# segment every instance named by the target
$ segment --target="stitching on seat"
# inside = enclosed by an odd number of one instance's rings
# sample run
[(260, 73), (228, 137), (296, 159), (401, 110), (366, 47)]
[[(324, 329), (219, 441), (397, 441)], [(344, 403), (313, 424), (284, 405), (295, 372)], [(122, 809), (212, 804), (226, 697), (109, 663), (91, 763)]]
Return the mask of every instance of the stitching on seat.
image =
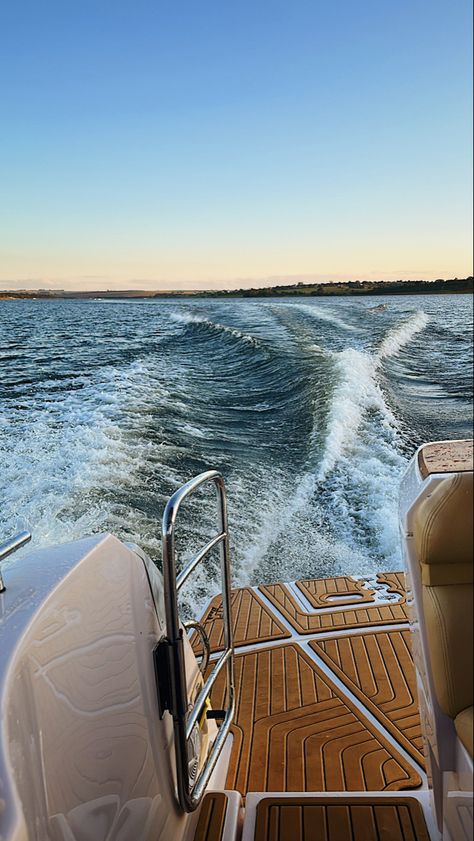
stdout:
[(423, 532), (422, 538), (421, 549), (422, 559), (427, 556), (427, 546), (433, 523), (443, 508), (450, 500), (457, 489), (461, 479), (460, 475), (458, 473), (451, 482), (451, 485), (446, 493), (442, 495), (432, 510), (428, 515)]
[[(453, 710), (456, 708), (455, 697), (454, 684), (448, 656), (447, 634), (447, 630), (443, 612), (437, 595), (434, 591), (434, 588), (426, 588), (427, 594), (430, 598), (437, 614), (442, 635), (444, 639), (444, 643), (442, 646), (442, 654), (444, 662), (447, 681), (447, 691), (449, 703), (449, 708)], [(451, 716), (451, 713), (447, 713)]]
[(427, 555), (427, 546), (429, 537), (431, 533), (433, 522), (438, 516), (443, 508), (448, 504), (461, 482), (461, 475), (457, 474), (452, 481), (451, 485), (446, 494), (444, 494), (429, 514), (426, 521), (422, 536), (421, 547), (421, 556), (420, 561), (422, 562)]

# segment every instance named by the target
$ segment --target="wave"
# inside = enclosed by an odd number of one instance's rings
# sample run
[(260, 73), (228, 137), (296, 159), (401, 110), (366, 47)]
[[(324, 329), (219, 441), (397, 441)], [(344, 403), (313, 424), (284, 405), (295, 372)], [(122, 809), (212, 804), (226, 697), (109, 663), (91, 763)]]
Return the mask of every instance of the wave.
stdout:
[(318, 497), (315, 496), (316, 476), (309, 471), (293, 478), (273, 470), (270, 483), (267, 476), (254, 477), (253, 487), (241, 482), (231, 483), (229, 490), (230, 529), (234, 545), (239, 545), (240, 550), (233, 562), (233, 586), (246, 586), (264, 581), (291, 581), (303, 577), (333, 574), (358, 574), (369, 567), (367, 556), (345, 540), (345, 536), (336, 534), (322, 523), (322, 513)]
[(231, 335), (235, 338), (257, 347), (261, 346), (261, 342), (253, 336), (244, 333), (237, 329), (193, 314), (176, 312), (170, 314), (170, 318), (174, 321), (185, 324), (194, 324), (200, 326), (217, 333), (222, 333)]
[(379, 381), (378, 371), (383, 359), (395, 355), (428, 325), (428, 316), (421, 310), (389, 331), (375, 354), (350, 348), (332, 354), (336, 368), (337, 383), (334, 389), (329, 409), (326, 436), (323, 455), (318, 474), (318, 480), (323, 481), (334, 468), (341, 457), (346, 454), (356, 440), (360, 425), (366, 413), (373, 409), (378, 412), (385, 427), (389, 426), (395, 431), (398, 427), (398, 422), (386, 403)]
[(294, 307), (315, 319), (316, 320), (332, 324), (348, 332), (360, 332), (360, 328), (343, 321), (331, 311), (307, 304), (294, 303), (289, 305)]
[[(349, 347), (341, 351), (330, 351), (316, 344), (311, 349), (319, 357), (318, 376), (328, 382), (333, 381), (326, 418), (326, 430), (322, 443), (317, 414), (321, 409), (320, 402), (315, 413), (307, 463), (298, 474), (289, 476), (272, 465), (271, 481), (254, 466), (252, 478), (232, 477), (229, 488), (232, 533), (238, 546), (234, 568), (235, 583), (242, 586), (258, 580), (292, 579), (301, 574), (327, 574), (329, 570), (356, 574), (373, 567), (373, 561), (398, 563), (398, 528), (396, 511), (399, 478), (406, 461), (400, 450), (400, 430), (398, 421), (388, 404), (382, 388), (382, 360), (399, 352), (429, 322), (426, 314), (420, 311), (390, 330), (376, 352)], [(215, 588), (215, 582), (208, 579), (206, 594)], [(297, 305), (301, 309), (314, 314), (313, 306)], [(328, 316), (332, 323), (339, 320)]]
[[(334, 380), (326, 421), (326, 431), (322, 447), (316, 415), (307, 470), (295, 478), (292, 486), (275, 474), (272, 478), (272, 497), (265, 501), (265, 510), (252, 541), (241, 555), (236, 573), (237, 584), (243, 586), (253, 580), (267, 579), (292, 580), (299, 574), (326, 575), (329, 570), (359, 575), (373, 568), (374, 561), (399, 565), (399, 546), (397, 512), (399, 477), (407, 461), (400, 450), (400, 425), (385, 398), (380, 380), (381, 359), (399, 352), (429, 321), (421, 311), (389, 332), (380, 351), (374, 353), (350, 347), (338, 352), (328, 352), (318, 346), (314, 349), (332, 368)], [(319, 461), (315, 470), (310, 469), (310, 461)]]
[[(142, 546), (159, 563), (160, 549), (157, 519), (168, 496), (191, 475), (215, 463), (224, 473), (227, 481), (235, 583), (243, 586), (265, 580), (292, 580), (305, 575), (358, 574), (379, 567), (381, 559), (396, 559), (397, 543), (396, 501), (399, 476), (405, 462), (400, 450), (401, 432), (384, 393), (384, 360), (399, 353), (429, 321), (421, 310), (383, 334), (383, 324), (378, 346), (368, 351), (374, 340), (365, 316), (356, 322), (357, 306), (347, 314), (359, 327), (346, 323), (331, 310), (309, 304), (266, 302), (228, 315), (241, 329), (226, 324), (228, 310), (211, 302), (208, 309), (165, 307), (162, 312), (127, 308), (132, 320), (122, 341), (136, 341), (135, 359), (94, 368), (98, 344), (112, 341), (96, 327), (97, 341), (84, 356), (58, 391), (50, 375), (28, 390), (28, 410), (6, 391), (5, 426), (0, 417), (0, 460), (4, 463), (0, 483), (3, 495), (2, 528), (11, 528), (20, 512), (24, 519), (18, 527), (32, 526), (36, 545), (59, 542), (106, 529)], [(190, 616), (220, 589), (217, 560), (213, 557), (202, 569), (187, 596)], [(193, 551), (206, 541), (213, 526), (207, 507), (198, 500), (183, 524), (183, 539)], [(210, 401), (201, 398), (201, 382), (215, 370), (227, 367)], [(287, 308), (297, 308), (292, 318)]]
[(332, 397), (328, 414), (326, 439), (318, 473), (318, 481), (324, 481), (342, 456), (346, 454), (356, 439), (360, 425), (365, 414), (372, 409), (379, 412), (384, 424), (396, 428), (396, 419), (386, 404), (376, 377), (377, 367), (376, 360), (368, 353), (352, 348), (333, 354), (337, 381)]
[(0, 445), (2, 510), (1, 514), (2, 530), (10, 532), (25, 527), (33, 532), (32, 545), (40, 546), (76, 539), (85, 535), (109, 530), (140, 544), (156, 556), (159, 544), (155, 521), (136, 505), (136, 489), (158, 473), (162, 483), (170, 487), (180, 484), (181, 478), (171, 465), (176, 457), (176, 447), (163, 441), (155, 444), (143, 437), (142, 430), (152, 423), (158, 406), (162, 412), (180, 409), (180, 401), (163, 386), (164, 372), (158, 372), (156, 364), (137, 362), (127, 366), (102, 368), (91, 379), (78, 378), (82, 387), (60, 393), (38, 394), (35, 400), (31, 400), (27, 416), (12, 402), (0, 420)]
[(372, 560), (376, 566), (391, 564), (398, 566), (400, 558), (397, 510), (400, 476), (406, 465), (406, 459), (397, 446), (397, 431), (385, 426), (381, 428), (378, 418), (367, 415), (362, 422), (359, 433), (349, 452), (341, 457), (336, 468), (327, 481), (321, 494), (339, 540)]
[(377, 355), (380, 360), (394, 356), (413, 339), (416, 334), (424, 330), (428, 323), (429, 318), (425, 312), (420, 310), (400, 325), (390, 330), (379, 346)]

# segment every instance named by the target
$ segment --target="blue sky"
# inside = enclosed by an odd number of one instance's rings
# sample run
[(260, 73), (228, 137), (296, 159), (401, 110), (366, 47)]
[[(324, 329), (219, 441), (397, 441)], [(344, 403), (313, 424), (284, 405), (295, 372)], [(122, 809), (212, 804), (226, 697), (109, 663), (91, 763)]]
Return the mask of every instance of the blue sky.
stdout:
[(471, 272), (472, 177), (471, 68), (471, 12), (468, 0), (392, 2), (219, 2), (21, 2), (8, 2), (1, 11), (0, 88), (1, 129), (0, 286), (18, 286), (182, 288), (245, 285), (288, 279), (376, 278), (462, 276)]

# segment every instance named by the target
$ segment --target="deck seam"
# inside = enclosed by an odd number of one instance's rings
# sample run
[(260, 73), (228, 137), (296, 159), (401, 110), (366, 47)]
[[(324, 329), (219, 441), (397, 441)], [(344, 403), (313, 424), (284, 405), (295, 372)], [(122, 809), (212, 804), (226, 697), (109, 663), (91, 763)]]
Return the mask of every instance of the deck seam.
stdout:
[[(251, 643), (247, 646), (239, 646), (236, 650), (236, 655), (257, 652), (266, 648), (279, 647), (292, 642), (300, 644), (313, 641), (325, 641), (348, 636), (348, 629), (344, 630), (329, 632), (325, 634), (318, 633), (314, 634), (295, 635), (291, 637), (287, 637), (282, 639), (270, 640), (259, 643)], [(362, 636), (372, 631), (372, 627), (377, 631), (384, 632), (403, 630), (411, 630), (408, 621), (403, 623), (378, 626), (364, 626), (360, 628), (350, 629), (350, 636)], [(222, 653), (221, 651), (214, 651), (210, 657), (210, 662), (216, 661)]]

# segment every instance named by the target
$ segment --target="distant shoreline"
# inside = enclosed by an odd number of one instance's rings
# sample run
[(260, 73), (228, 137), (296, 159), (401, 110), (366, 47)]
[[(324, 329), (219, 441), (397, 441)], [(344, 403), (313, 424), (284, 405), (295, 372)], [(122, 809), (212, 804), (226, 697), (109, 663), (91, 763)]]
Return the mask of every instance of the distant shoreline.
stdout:
[(341, 297), (394, 295), (441, 294), (465, 294), (473, 292), (473, 276), (462, 279), (455, 278), (447, 280), (441, 279), (433, 281), (355, 281), (320, 284), (303, 283), (246, 289), (222, 290), (185, 290), (181, 291), (143, 290), (116, 290), (74, 291), (41, 289), (35, 290), (0, 290), (0, 300), (36, 299), (53, 300), (63, 299), (74, 300), (111, 299), (151, 300), (159, 298), (255, 298), (278, 297)]

